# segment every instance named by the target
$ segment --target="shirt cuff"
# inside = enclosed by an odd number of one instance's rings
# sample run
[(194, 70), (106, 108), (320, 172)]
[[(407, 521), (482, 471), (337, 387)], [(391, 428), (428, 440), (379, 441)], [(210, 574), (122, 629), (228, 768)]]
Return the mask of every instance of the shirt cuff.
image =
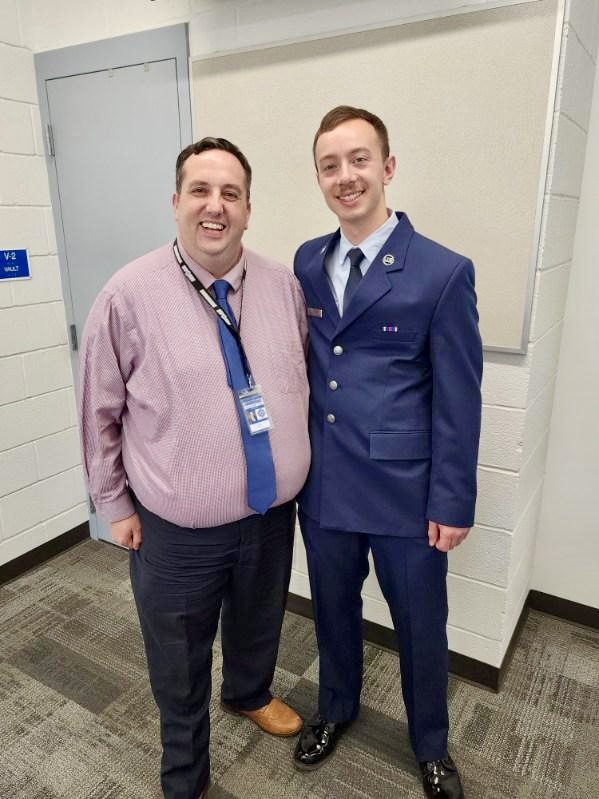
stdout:
[(108, 502), (97, 503), (94, 499), (94, 504), (98, 514), (103, 520), (109, 523), (117, 522), (127, 518), (134, 514), (136, 511), (130, 495), (127, 491), (116, 499)]

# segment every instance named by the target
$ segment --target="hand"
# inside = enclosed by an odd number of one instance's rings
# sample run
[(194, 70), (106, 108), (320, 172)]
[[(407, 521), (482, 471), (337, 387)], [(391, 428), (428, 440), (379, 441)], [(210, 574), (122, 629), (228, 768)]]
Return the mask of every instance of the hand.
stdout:
[(467, 536), (471, 528), (463, 528), (447, 526), (429, 520), (428, 527), (428, 532), (429, 546), (436, 547), (439, 551), (446, 552), (458, 546)]
[(115, 543), (128, 549), (139, 550), (142, 542), (142, 536), (141, 523), (138, 514), (134, 514), (122, 520), (111, 523), (111, 534), (112, 538)]

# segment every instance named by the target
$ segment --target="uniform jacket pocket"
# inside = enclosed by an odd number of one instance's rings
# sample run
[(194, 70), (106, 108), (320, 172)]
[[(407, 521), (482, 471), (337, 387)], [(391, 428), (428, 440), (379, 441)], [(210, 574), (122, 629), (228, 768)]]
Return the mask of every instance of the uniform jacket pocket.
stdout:
[(390, 431), (370, 432), (370, 458), (376, 460), (404, 460), (431, 459), (431, 431), (406, 431), (400, 432)]

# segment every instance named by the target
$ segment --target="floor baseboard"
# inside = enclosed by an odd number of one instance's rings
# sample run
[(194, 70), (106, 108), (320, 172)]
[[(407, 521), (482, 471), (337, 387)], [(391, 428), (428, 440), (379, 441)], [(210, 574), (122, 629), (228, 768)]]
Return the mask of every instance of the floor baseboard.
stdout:
[(0, 566), (0, 585), (16, 578), (33, 568), (37, 567), (55, 556), (90, 537), (89, 524), (85, 522), (55, 538), (12, 560)]
[[(450, 672), (456, 676), (495, 691), (499, 689), (501, 680), (500, 669), (461, 654), (449, 651), (449, 664)], [(364, 639), (369, 643), (397, 652), (397, 644), (394, 630), (364, 619), (363, 624)], [(308, 618), (313, 618), (311, 599), (289, 593), (286, 609)]]
[(595, 629), (599, 629), (599, 609), (595, 608), (569, 600), (551, 595), (535, 590), (530, 590), (528, 597), (528, 606), (539, 611), (544, 612), (562, 619), (573, 622)]

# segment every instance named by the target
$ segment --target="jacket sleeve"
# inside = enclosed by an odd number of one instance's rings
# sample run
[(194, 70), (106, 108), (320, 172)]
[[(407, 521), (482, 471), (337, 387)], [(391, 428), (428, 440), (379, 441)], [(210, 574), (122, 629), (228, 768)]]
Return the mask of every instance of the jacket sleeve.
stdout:
[(427, 517), (431, 521), (450, 526), (469, 527), (473, 525), (476, 496), (476, 472), (480, 431), (481, 407), (482, 346), (478, 326), (473, 263), (466, 258), (458, 263), (442, 293), (433, 316), (430, 332), (430, 348), (433, 382), (432, 411), (432, 458)]
[(301, 277), (300, 275), (301, 271), (301, 267), (300, 265), (303, 260), (303, 253), (306, 247), (306, 243), (304, 243), (296, 250), (293, 261), (293, 271), (296, 277), (301, 283)]
[(121, 419), (126, 402), (126, 382), (132, 364), (131, 337), (125, 325), (125, 316), (118, 294), (105, 289), (94, 302), (85, 326), (80, 349), (79, 411), (84, 474), (97, 512), (107, 522), (119, 521), (135, 513), (128, 489), (122, 459), (122, 428)]

